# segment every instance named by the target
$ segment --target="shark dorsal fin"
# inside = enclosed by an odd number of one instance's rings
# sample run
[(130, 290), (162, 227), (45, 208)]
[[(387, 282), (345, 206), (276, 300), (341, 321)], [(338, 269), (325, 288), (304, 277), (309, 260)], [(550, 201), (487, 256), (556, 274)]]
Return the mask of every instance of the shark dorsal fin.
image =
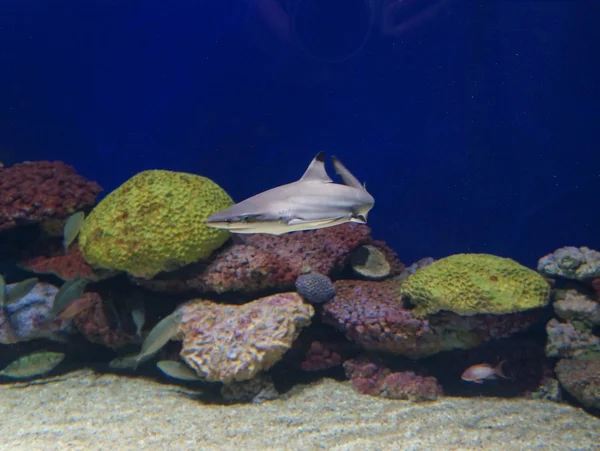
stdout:
[(358, 180), (341, 162), (337, 157), (333, 156), (331, 159), (334, 166), (336, 172), (342, 179), (345, 185), (364, 190), (366, 191), (366, 186), (363, 186)]
[(314, 158), (310, 164), (302, 177), (299, 181), (319, 181), (327, 183), (333, 183), (332, 179), (328, 175), (325, 168), (325, 156), (324, 152), (319, 152)]

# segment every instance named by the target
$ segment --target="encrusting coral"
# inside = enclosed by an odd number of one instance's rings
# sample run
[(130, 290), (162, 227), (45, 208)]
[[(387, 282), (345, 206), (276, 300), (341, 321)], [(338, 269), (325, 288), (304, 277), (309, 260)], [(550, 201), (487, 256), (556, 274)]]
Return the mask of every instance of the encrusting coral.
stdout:
[(138, 277), (149, 278), (162, 271), (168, 271), (210, 256), (212, 252), (223, 244), (229, 237), (229, 232), (208, 227), (204, 222), (210, 215), (233, 204), (232, 200), (224, 190), (207, 178), (191, 174), (160, 170), (148, 170), (135, 175), (101, 201), (84, 221), (79, 236), (79, 244), (84, 257), (92, 266), (112, 270), (121, 270)]
[(416, 307), (414, 311), (417, 315), (429, 314), (444, 310), (462, 315), (514, 313), (545, 306), (549, 302), (550, 286), (542, 276), (510, 259), (486, 254), (457, 254), (437, 261), (417, 271), (403, 282), (400, 290)]
[(227, 305), (205, 300), (196, 300), (185, 303), (179, 308), (183, 315), (178, 332), (174, 339), (181, 339), (183, 343), (181, 356), (190, 367), (194, 369), (201, 378), (207, 381), (228, 383), (249, 380), (264, 370), (268, 369), (283, 357), (303, 328), (310, 324), (310, 320), (314, 312), (313, 307), (303, 302), (298, 293), (282, 293), (263, 298), (241, 305)]

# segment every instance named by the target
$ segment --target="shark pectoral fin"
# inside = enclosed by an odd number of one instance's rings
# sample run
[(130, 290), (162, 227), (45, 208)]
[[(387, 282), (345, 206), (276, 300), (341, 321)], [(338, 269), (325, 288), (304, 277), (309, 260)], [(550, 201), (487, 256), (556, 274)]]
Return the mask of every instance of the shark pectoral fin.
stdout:
[(328, 175), (325, 168), (325, 156), (324, 152), (319, 152), (314, 158), (303, 175), (300, 181), (320, 181), (326, 183), (333, 183), (332, 179)]
[(366, 190), (366, 185), (364, 186), (360, 183), (356, 177), (345, 167), (337, 157), (333, 156), (331, 159), (336, 172), (342, 179), (345, 185), (349, 186), (363, 190)]

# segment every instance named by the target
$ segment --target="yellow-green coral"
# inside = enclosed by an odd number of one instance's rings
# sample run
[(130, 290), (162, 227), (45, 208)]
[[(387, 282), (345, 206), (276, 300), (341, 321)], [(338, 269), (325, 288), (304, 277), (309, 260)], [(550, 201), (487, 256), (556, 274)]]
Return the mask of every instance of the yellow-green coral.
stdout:
[(125, 271), (135, 276), (149, 278), (162, 271), (167, 271), (207, 257), (228, 239), (229, 232), (208, 227), (204, 221), (212, 214), (230, 206), (234, 203), (227, 193), (210, 179), (196, 175), (162, 170), (149, 170), (137, 174), (103, 199), (83, 222), (79, 237), (79, 245), (86, 260), (94, 267)]
[(452, 311), (461, 315), (488, 314), (502, 314), (518, 312), (546, 305), (549, 299), (550, 287), (542, 276), (510, 259), (486, 254), (457, 254), (437, 261), (408, 277), (401, 286), (401, 293), (409, 297), (411, 303), (415, 305), (415, 314), (421, 315), (434, 313), (443, 310)]

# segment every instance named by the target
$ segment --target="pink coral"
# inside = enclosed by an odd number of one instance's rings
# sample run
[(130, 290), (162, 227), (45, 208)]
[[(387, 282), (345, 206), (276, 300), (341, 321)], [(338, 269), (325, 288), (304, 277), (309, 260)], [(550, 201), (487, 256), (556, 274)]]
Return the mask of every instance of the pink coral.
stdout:
[(0, 202), (0, 231), (5, 231), (23, 224), (37, 223), (50, 218), (65, 218), (76, 211), (93, 205), (97, 196), (102, 189), (97, 183), (89, 181), (77, 174), (73, 168), (61, 162), (38, 161), (21, 163), (7, 168), (0, 167), (0, 191), (2, 195)]
[(376, 360), (371, 360), (365, 357), (361, 357), (344, 362), (344, 369), (354, 389), (359, 393), (393, 399), (403, 399), (418, 402), (435, 400), (444, 394), (442, 388), (434, 377), (424, 377), (410, 371), (393, 372), (380, 361)]

